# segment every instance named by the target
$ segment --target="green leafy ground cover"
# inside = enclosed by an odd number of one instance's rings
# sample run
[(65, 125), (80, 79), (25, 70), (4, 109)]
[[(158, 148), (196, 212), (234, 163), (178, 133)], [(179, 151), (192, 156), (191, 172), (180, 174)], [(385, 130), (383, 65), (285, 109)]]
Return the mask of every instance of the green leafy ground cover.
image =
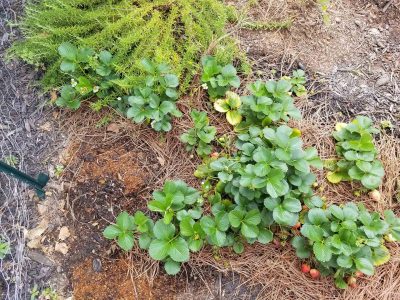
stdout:
[[(211, 42), (218, 39), (225, 34), (225, 27), (227, 20), (227, 13), (226, 6), (220, 0), (155, 0), (151, 1), (145, 0), (130, 1), (126, 0), (44, 0), (29, 2), (26, 7), (26, 15), (20, 24), (24, 39), (15, 43), (10, 52), (12, 56), (19, 57), (27, 62), (45, 69), (43, 83), (46, 88), (52, 88), (62, 85), (63, 76), (59, 69), (61, 59), (56, 51), (59, 45), (65, 42), (69, 42), (79, 47), (87, 47), (99, 52), (105, 50), (111, 52), (114, 56), (113, 64), (116, 72), (124, 78), (117, 85), (128, 90), (141, 80), (142, 70), (140, 62), (143, 58), (147, 58), (158, 63), (167, 63), (181, 79), (181, 88), (186, 89), (189, 83), (198, 70), (198, 62), (203, 52), (207, 50)], [(222, 39), (215, 50), (219, 59), (223, 61), (229, 61), (239, 53), (232, 39)]]

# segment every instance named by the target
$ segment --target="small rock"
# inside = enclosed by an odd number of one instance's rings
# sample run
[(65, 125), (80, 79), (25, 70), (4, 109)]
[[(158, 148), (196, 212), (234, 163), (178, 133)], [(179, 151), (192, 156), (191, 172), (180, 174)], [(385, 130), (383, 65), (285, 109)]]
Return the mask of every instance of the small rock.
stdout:
[(357, 26), (360, 27), (362, 26), (362, 24), (360, 20), (356, 20), (354, 21)]
[(390, 76), (386, 73), (384, 74), (380, 77), (378, 79), (376, 82), (376, 87), (378, 87), (388, 84), (390, 81)]
[(379, 30), (376, 28), (371, 28), (369, 31), (370, 34), (373, 35), (380, 35), (381, 34)]
[(49, 259), (49, 258), (42, 254), (36, 251), (27, 251), (27, 256), (31, 259), (41, 264), (48, 266), (53, 266), (54, 264), (54, 262)]
[(39, 214), (43, 216), (44, 215), (47, 213), (47, 206), (43, 204), (39, 204), (37, 205), (37, 209), (39, 213)]
[(93, 270), (98, 273), (99, 272), (101, 272), (102, 266), (101, 260), (97, 258), (95, 258), (94, 260), (93, 258), (92, 266)]
[(64, 255), (66, 255), (68, 253), (69, 247), (64, 243), (58, 243), (58, 241), (55, 245), (55, 246), (54, 250), (63, 254)]
[(336, 23), (340, 23), (341, 21), (342, 20), (338, 17), (336, 17), (335, 20)]
[(69, 236), (70, 238), (70, 233), (68, 227), (64, 226), (62, 227), (61, 228), (59, 234), (59, 239), (62, 241), (66, 240)]

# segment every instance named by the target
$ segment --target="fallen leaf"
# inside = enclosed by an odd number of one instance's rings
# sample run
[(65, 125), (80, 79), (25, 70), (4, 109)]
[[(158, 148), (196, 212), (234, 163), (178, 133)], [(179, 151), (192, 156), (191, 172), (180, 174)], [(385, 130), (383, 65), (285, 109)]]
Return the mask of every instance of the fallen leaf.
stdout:
[(41, 241), (42, 235), (47, 229), (48, 225), (48, 221), (44, 218), (36, 227), (27, 231), (26, 230), (25, 236), (28, 241), (27, 246), (32, 249), (39, 248), (40, 248)]
[(52, 130), (52, 126), (50, 122), (46, 122), (39, 127), (41, 130), (50, 132)]
[(55, 245), (55, 246), (54, 250), (63, 254), (64, 255), (68, 254), (69, 248), (65, 243), (58, 243), (58, 241)]
[(161, 166), (164, 166), (165, 164), (165, 159), (161, 157), (157, 157), (157, 159)]
[(66, 240), (69, 236), (70, 238), (70, 233), (68, 227), (64, 226), (62, 227), (61, 228), (59, 234), (59, 239), (62, 241)]
[(107, 128), (107, 132), (110, 132), (119, 133), (120, 129), (119, 125), (115, 123), (112, 123), (108, 125)]
[(53, 89), (50, 93), (50, 98), (53, 103), (58, 97), (57, 92), (54, 90)]

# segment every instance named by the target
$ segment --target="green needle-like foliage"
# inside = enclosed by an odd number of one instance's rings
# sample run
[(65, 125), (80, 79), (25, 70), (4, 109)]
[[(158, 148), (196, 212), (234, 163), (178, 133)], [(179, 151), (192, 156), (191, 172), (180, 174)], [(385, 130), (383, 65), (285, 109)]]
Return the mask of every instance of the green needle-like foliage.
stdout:
[[(211, 42), (216, 40), (225, 34), (224, 27), (227, 21), (227, 13), (226, 8), (220, 0), (62, 0), (43, 0), (29, 2), (26, 7), (26, 16), (21, 22), (20, 26), (25, 39), (16, 43), (10, 51), (11, 57), (19, 57), (31, 64), (46, 67), (43, 83), (45, 87), (53, 87), (62, 84), (62, 77), (59, 69), (60, 61), (57, 49), (62, 42), (69, 42), (79, 47), (87, 47), (99, 51), (106, 50), (112, 53), (115, 58), (114, 62), (116, 71), (127, 78), (120, 82), (120, 86), (128, 89), (135, 85), (141, 78), (140, 59), (147, 58), (157, 63), (167, 63), (172, 67), (174, 72), (181, 77), (181, 89), (185, 89), (197, 70), (200, 57), (208, 48)], [(224, 39), (219, 44), (220, 50), (216, 49), (218, 58), (229, 62), (235, 54), (237, 49), (232, 40)]]

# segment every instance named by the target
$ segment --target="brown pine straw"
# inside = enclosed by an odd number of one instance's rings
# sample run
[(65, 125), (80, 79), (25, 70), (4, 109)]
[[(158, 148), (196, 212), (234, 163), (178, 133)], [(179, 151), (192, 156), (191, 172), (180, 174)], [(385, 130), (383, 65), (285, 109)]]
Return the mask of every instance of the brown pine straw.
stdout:
[[(285, 247), (276, 248), (273, 244), (263, 245), (256, 243), (252, 245), (247, 245), (243, 254), (237, 255), (228, 249), (214, 250), (206, 246), (200, 253), (192, 254), (190, 262), (183, 265), (183, 271), (177, 276), (187, 276), (188, 287), (190, 283), (189, 273), (204, 283), (204, 293), (212, 294), (209, 278), (210, 269), (213, 275), (219, 272), (229, 276), (240, 276), (240, 283), (237, 287), (238, 293), (244, 290), (249, 291), (247, 298), (242, 295), (240, 299), (386, 299), (400, 299), (400, 246), (395, 243), (388, 244), (391, 254), (391, 260), (383, 266), (377, 267), (375, 275), (358, 280), (359, 287), (343, 291), (336, 288), (331, 277), (314, 280), (300, 272), (300, 262), (289, 243)], [(157, 171), (146, 168), (146, 172), (152, 172), (151, 179), (141, 195), (149, 200), (153, 190), (161, 187), (166, 179), (182, 179), (194, 187), (199, 187), (199, 180), (192, 175), (201, 160), (195, 155), (191, 156), (179, 140), (179, 135), (192, 126), (189, 116), (190, 106), (207, 111), (212, 125), (218, 127), (218, 133), (232, 134), (231, 128), (224, 119), (223, 115), (214, 112), (210, 104), (202, 99), (202, 91), (198, 90), (189, 97), (179, 102), (179, 107), (184, 113), (183, 118), (174, 120), (172, 131), (164, 135), (155, 132), (144, 125), (136, 125), (119, 117), (114, 117), (113, 122), (119, 125), (120, 133), (108, 132), (104, 129), (93, 129), (101, 116), (85, 109), (79, 114), (68, 116), (65, 126), (71, 133), (70, 138), (73, 144), (80, 141), (96, 143), (114, 143), (123, 138), (129, 137), (133, 149), (146, 152), (146, 158), (142, 165), (145, 167), (146, 161), (161, 161)], [(317, 175), (319, 186), (315, 192), (325, 197), (329, 203), (342, 203), (350, 201), (363, 202), (369, 208), (381, 213), (386, 209), (392, 209), (400, 217), (400, 206), (395, 194), (399, 193), (400, 163), (400, 141), (389, 134), (381, 133), (377, 138), (376, 144), (386, 173), (381, 188), (382, 199), (378, 202), (371, 200), (366, 192), (357, 197), (353, 193), (361, 188), (360, 184), (352, 183), (329, 184), (325, 178), (325, 171), (314, 170)], [(298, 127), (301, 131), (305, 146), (315, 146), (323, 159), (335, 157), (334, 141), (331, 135), (336, 122), (341, 118), (330, 113), (325, 105), (312, 105), (306, 100), (296, 103), (301, 109), (304, 116), (303, 120), (289, 123), (293, 127)], [(134, 282), (135, 278), (145, 276), (150, 282), (156, 278), (162, 268), (157, 262), (151, 260), (146, 252), (136, 249), (131, 254), (132, 262), (129, 273)], [(68, 166), (73, 169), (73, 165)]]

